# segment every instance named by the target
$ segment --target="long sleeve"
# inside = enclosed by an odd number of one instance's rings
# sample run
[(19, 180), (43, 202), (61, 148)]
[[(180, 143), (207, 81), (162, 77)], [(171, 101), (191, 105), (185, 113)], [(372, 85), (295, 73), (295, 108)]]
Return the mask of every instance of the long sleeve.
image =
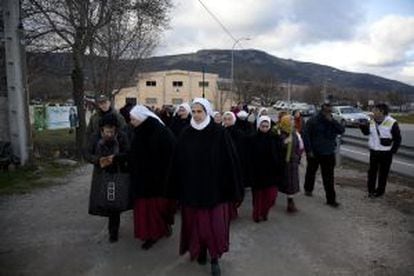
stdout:
[(394, 155), (397, 152), (401, 144), (402, 139), (400, 130), (399, 126), (397, 122), (395, 122), (392, 127), (391, 132), (393, 141), (393, 145), (391, 149), (391, 151)]
[(365, 124), (361, 124), (359, 127), (361, 131), (364, 135), (369, 135), (370, 133), (369, 123)]

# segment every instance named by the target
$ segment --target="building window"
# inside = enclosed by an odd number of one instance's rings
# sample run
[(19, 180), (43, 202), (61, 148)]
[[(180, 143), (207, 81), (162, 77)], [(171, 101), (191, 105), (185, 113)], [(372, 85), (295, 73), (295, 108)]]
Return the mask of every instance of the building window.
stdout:
[(126, 96), (125, 102), (126, 104), (130, 104), (135, 105), (137, 104), (137, 98), (127, 97)]
[(146, 86), (154, 86), (155, 88), (156, 84), (156, 81), (146, 81)]
[(157, 104), (157, 98), (146, 98), (145, 101), (145, 103), (149, 105), (152, 104)]
[(200, 81), (199, 83), (199, 87), (208, 87), (209, 86), (209, 82), (207, 81), (203, 81), (205, 82)]
[(181, 81), (173, 81), (173, 87), (182, 87), (183, 86), (183, 82)]
[(178, 105), (183, 103), (183, 99), (181, 98), (173, 98), (172, 101), (173, 106), (174, 105)]

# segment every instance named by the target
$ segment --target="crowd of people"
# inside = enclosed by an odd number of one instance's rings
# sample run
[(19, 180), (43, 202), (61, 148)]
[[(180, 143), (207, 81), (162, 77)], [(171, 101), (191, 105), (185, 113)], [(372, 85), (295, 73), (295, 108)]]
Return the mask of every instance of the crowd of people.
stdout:
[[(304, 188), (305, 195), (312, 196), (317, 168), (321, 167), (322, 180), (326, 195), (326, 203), (332, 207), (338, 207), (334, 186), (334, 176), (336, 137), (345, 131), (344, 127), (332, 118), (331, 104), (323, 103), (320, 112), (305, 123), (299, 111), (290, 112), (284, 111), (279, 112), (277, 120), (270, 119), (266, 107), (256, 111), (248, 110), (246, 106), (240, 105), (224, 113), (213, 111), (209, 101), (203, 98), (196, 98), (192, 102), (179, 105), (174, 111), (166, 109), (157, 111), (142, 105), (127, 105), (117, 113), (106, 96), (100, 96), (97, 101), (98, 109), (91, 119), (87, 129), (87, 143), (84, 157), (94, 165), (89, 206), (89, 214), (108, 217), (109, 242), (117, 242), (120, 223), (120, 212), (133, 208), (134, 232), (135, 238), (142, 240), (142, 248), (148, 250), (160, 239), (171, 235), (176, 211), (181, 211), (180, 254), (190, 253), (190, 259), (206, 265), (209, 254), (212, 275), (220, 275), (219, 257), (229, 250), (230, 222), (238, 217), (238, 208), (243, 202), (245, 191), (252, 191), (252, 220), (257, 223), (268, 220), (270, 211), (279, 193), (286, 194), (286, 210), (290, 215), (298, 211), (293, 197), (300, 191), (299, 166), (305, 151), (307, 164)], [(377, 112), (383, 116), (376, 116), (370, 125), (361, 125), (364, 134), (371, 135), (370, 144), (376, 145), (373, 141), (382, 135), (392, 141), (390, 145), (371, 149), (372, 160), (382, 160), (379, 151), (387, 150), (395, 154), (401, 141), (398, 125), (380, 105)], [(102, 194), (102, 174), (129, 174), (129, 188), (128, 204), (120, 209), (105, 208), (98, 202)], [(390, 163), (390, 157), (386, 154), (387, 161), (379, 161), (370, 168), (368, 186), (370, 196), (380, 196), (384, 193), (387, 173), (380, 171), (380, 183), (375, 191), (375, 184), (377, 169)], [(115, 190), (111, 185), (111, 196)]]

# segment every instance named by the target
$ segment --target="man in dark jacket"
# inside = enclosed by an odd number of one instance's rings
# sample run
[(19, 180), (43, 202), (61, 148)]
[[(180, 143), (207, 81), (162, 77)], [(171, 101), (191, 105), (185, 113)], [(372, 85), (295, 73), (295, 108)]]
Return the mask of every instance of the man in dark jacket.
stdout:
[(126, 124), (125, 120), (121, 114), (116, 111), (112, 106), (111, 108), (111, 103), (106, 95), (101, 95), (96, 98), (97, 109), (95, 113), (91, 116), (89, 123), (86, 130), (86, 140), (87, 140), (94, 135), (99, 132), (99, 123), (102, 117), (107, 114), (113, 114), (117, 117), (118, 125), (120, 130), (125, 131), (126, 125)]
[(339, 205), (336, 200), (336, 196), (334, 186), (334, 177), (335, 157), (336, 141), (337, 135), (343, 134), (345, 130), (343, 126), (333, 119), (332, 114), (332, 108), (329, 102), (325, 102), (322, 106), (320, 111), (316, 116), (309, 119), (305, 126), (304, 133), (304, 141), (307, 158), (307, 165), (304, 188), (306, 196), (312, 196), (312, 192), (315, 184), (315, 176), (320, 164), (323, 183), (326, 195), (327, 204), (333, 207), (338, 207)]

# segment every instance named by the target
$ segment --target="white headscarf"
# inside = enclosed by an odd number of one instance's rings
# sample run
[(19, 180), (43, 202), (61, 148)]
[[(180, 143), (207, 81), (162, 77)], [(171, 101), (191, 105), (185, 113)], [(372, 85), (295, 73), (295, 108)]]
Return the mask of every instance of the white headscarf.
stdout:
[(232, 117), (232, 124), (230, 125), (234, 125), (236, 122), (236, 117), (234, 113), (230, 111), (227, 111), (223, 114), (223, 119), (224, 117), (224, 116), (229, 115)]
[(265, 115), (262, 115), (264, 116), (259, 117), (257, 121), (257, 129), (259, 129), (261, 123), (265, 121), (269, 123), (270, 126), (271, 122), (271, 118), (269, 116)]
[(146, 107), (142, 105), (135, 105), (130, 112), (130, 116), (131, 116), (141, 121), (145, 121), (148, 117), (151, 117), (157, 119), (161, 124), (165, 125), (160, 118)]
[(179, 105), (177, 109), (178, 112), (178, 109), (182, 107), (183, 108), (187, 111), (188, 114), (191, 114), (191, 108), (189, 104), (187, 103), (183, 103)]
[(201, 130), (205, 128), (210, 123), (211, 119), (211, 117), (213, 114), (210, 102), (207, 100), (203, 98), (195, 98), (192, 103), (192, 105), (197, 104), (199, 104), (203, 106), (206, 112), (206, 117), (203, 122), (199, 123), (199, 124), (195, 121), (193, 117), (191, 118), (190, 125), (194, 128), (198, 130)]
[(261, 108), (260, 108), (258, 113), (258, 117), (262, 116), (262, 112), (264, 111), (268, 112), (268, 109), (263, 107)]
[(248, 113), (246, 111), (242, 110), (237, 113), (237, 117), (242, 120), (246, 119), (248, 117)]

